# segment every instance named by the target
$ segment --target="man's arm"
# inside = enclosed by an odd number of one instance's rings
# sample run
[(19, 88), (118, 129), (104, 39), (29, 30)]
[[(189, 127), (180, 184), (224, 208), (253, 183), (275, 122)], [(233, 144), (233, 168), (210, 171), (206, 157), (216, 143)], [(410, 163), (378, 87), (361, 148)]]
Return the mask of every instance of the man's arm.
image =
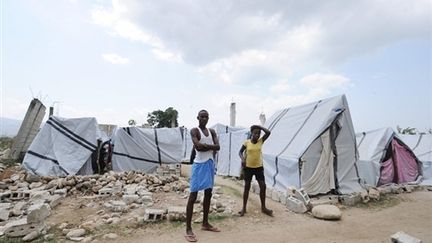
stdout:
[(262, 139), (263, 141), (263, 142), (267, 140), (267, 139), (270, 135), (271, 134), (270, 130), (269, 130), (266, 128), (262, 126), (260, 126), (260, 129), (265, 133)]
[(204, 152), (210, 150), (205, 146), (206, 145), (199, 142), (200, 138), (200, 134), (198, 130), (198, 128), (195, 128), (191, 129), (191, 135), (192, 141), (194, 146), (197, 151), (201, 151)]
[(213, 142), (215, 144), (211, 145), (207, 145), (207, 146), (210, 150), (219, 151), (220, 149), (220, 147), (218, 139), (216, 132), (212, 129), (209, 129), (210, 133), (212, 134)]

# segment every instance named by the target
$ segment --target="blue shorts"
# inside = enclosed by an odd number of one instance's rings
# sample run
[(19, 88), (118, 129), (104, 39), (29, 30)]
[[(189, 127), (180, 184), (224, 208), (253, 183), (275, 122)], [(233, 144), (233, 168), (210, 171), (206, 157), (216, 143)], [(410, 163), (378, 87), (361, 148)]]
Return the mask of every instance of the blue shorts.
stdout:
[(210, 189), (208, 188), (213, 188), (214, 182), (215, 167), (214, 163), (212, 159), (209, 159), (209, 160), (203, 163), (193, 163), (191, 171), (190, 184), (190, 192), (197, 192), (201, 190)]

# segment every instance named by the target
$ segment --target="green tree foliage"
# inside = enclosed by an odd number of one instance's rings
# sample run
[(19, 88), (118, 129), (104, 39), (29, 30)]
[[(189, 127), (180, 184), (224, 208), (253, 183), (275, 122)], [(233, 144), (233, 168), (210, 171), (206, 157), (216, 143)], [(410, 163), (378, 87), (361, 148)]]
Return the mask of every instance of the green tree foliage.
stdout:
[(415, 128), (408, 127), (406, 128), (402, 128), (398, 126), (397, 125), (397, 129), (398, 133), (402, 134), (406, 134), (413, 135), (417, 133), (417, 129)]
[(178, 122), (177, 120), (178, 116), (178, 112), (173, 107), (169, 107), (164, 111), (160, 110), (156, 110), (150, 113), (148, 113), (147, 120), (148, 124), (152, 127), (158, 128), (165, 127), (171, 128), (172, 127), (178, 127)]
[(130, 126), (135, 126), (136, 125), (136, 121), (133, 119), (129, 119), (128, 124)]

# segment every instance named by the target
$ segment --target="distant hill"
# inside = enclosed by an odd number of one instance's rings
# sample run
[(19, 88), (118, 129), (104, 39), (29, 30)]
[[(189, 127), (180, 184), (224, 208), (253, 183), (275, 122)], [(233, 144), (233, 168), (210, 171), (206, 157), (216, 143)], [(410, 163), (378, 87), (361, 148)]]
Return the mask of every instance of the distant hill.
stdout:
[(12, 137), (16, 136), (18, 132), (22, 122), (22, 120), (12, 119), (8, 118), (0, 117), (0, 137), (6, 136), (8, 137)]

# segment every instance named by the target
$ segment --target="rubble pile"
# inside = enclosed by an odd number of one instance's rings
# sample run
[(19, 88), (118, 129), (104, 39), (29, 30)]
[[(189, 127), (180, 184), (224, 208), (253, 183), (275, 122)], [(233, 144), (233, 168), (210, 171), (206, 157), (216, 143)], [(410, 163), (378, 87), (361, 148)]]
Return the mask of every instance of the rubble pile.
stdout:
[[(0, 181), (0, 236), (13, 237), (23, 237), (22, 241), (29, 241), (41, 237), (48, 240), (55, 236), (51, 234), (47, 234), (51, 227), (56, 227), (62, 232), (65, 239), (76, 241), (88, 242), (93, 240), (92, 232), (106, 225), (115, 225), (120, 224), (137, 226), (145, 223), (167, 219), (171, 221), (185, 221), (185, 206), (184, 202), (189, 193), (189, 184), (186, 178), (180, 177), (180, 165), (170, 165), (159, 168), (155, 174), (147, 174), (137, 171), (132, 171), (117, 173), (111, 171), (102, 175), (92, 175), (84, 176), (78, 175), (63, 177), (39, 176), (29, 173), (18, 166), (12, 169), (13, 173), (7, 178)], [(43, 223), (59, 203), (67, 197), (76, 199), (83, 203), (79, 207), (92, 208), (98, 212), (88, 216), (87, 220), (78, 224), (47, 225)], [(210, 212), (214, 214), (232, 214), (232, 209), (235, 204), (235, 200), (222, 200), (221, 187), (215, 187)], [(112, 233), (102, 236), (103, 239), (114, 239), (118, 236)], [(202, 210), (202, 205), (196, 205), (194, 212), (200, 214)], [(202, 203), (203, 193), (198, 196), (197, 204)]]

